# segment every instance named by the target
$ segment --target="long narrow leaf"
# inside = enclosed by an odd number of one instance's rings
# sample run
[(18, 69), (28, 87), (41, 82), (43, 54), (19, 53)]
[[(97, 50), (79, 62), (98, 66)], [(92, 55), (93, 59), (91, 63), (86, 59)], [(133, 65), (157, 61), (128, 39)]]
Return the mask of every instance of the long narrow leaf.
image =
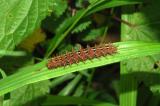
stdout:
[(77, 97), (63, 96), (57, 96), (49, 95), (47, 98), (46, 102), (43, 104), (41, 105), (44, 106), (59, 105), (68, 105), (66, 104), (70, 105), (74, 105), (78, 104), (89, 105), (99, 106), (103, 104), (105, 105), (103, 106), (117, 106), (114, 104), (102, 102), (96, 100), (92, 100), (82, 97)]
[(0, 80), (0, 95), (2, 95), (22, 86), (32, 83), (48, 79), (53, 78), (64, 75), (70, 73), (86, 69), (95, 67), (102, 66), (113, 63), (128, 59), (133, 58), (144, 56), (151, 55), (155, 54), (160, 53), (160, 43), (149, 43), (134, 41), (136, 42), (121, 42), (113, 44), (116, 45), (118, 49), (117, 53), (116, 54), (98, 58), (96, 58), (91, 61), (89, 60), (85, 61), (85, 63), (81, 62), (77, 63), (79, 64), (74, 64), (70, 66), (62, 67), (54, 69), (48, 69), (46, 66), (47, 62), (46, 60), (38, 64), (21, 69), (17, 73)]

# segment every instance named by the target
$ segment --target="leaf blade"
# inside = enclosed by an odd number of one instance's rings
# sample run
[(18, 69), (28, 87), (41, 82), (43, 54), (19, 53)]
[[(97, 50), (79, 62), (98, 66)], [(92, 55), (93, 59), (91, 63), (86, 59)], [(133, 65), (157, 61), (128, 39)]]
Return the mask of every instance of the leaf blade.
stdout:
[(97, 66), (102, 66), (113, 63), (128, 59), (133, 58), (150, 55), (156, 54), (160, 53), (160, 44), (158, 43), (149, 43), (134, 41), (136, 42), (123, 42), (115, 43), (115, 44), (118, 48), (118, 53), (115, 54), (111, 56), (102, 57), (98, 59), (96, 58), (91, 61), (89, 60), (85, 61), (85, 65), (83, 62), (78, 63), (78, 65), (76, 64), (71, 65), (71, 67), (67, 66), (66, 66), (64, 70), (64, 67), (62, 67), (55, 69), (49, 70), (46, 66), (47, 61), (46, 60), (38, 64), (24, 68), (19, 70), (19, 72), (4, 79), (0, 80), (0, 95), (2, 95), (22, 86), (32, 83), (48, 79), (53, 78), (64, 75), (70, 73), (78, 71), (83, 70), (90, 68), (99, 67)]
[(2, 19), (0, 25), (0, 49), (7, 50), (13, 50), (15, 46), (16, 46), (23, 40), (27, 37), (29, 33), (30, 33), (36, 28), (40, 25), (41, 20), (45, 18), (49, 12), (49, 9), (50, 11), (52, 4), (53, 6), (52, 0), (22, 0), (10, 0), (6, 1), (2, 0), (0, 1), (2, 2), (0, 8), (2, 11), (0, 14), (0, 18)]

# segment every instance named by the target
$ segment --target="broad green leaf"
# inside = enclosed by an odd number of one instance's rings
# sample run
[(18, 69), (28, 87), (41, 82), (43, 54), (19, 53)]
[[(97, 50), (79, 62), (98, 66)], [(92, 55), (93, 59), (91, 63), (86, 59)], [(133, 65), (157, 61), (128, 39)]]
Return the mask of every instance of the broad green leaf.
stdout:
[(39, 26), (41, 21), (51, 12), (51, 6), (53, 6), (53, 0), (0, 0), (0, 11), (1, 9), (0, 16), (1, 21), (0, 26), (0, 49), (3, 50), (12, 50), (16, 46), (30, 34), (33, 30)]
[[(160, 2), (157, 0), (157, 2), (153, 1), (152, 2), (150, 5), (142, 6), (140, 8), (140, 12), (135, 12), (135, 8), (133, 7), (129, 7), (123, 8), (124, 14), (122, 17), (122, 19), (126, 21), (132, 25), (133, 26), (129, 26), (124, 24), (123, 23), (122, 30), (124, 33), (122, 33), (123, 40), (133, 40), (150, 41), (156, 41), (156, 42), (160, 40), (159, 37), (160, 32), (159, 29), (160, 28), (159, 25), (160, 25), (159, 20), (160, 15), (155, 13), (157, 13), (160, 10), (159, 7)], [(138, 59), (130, 60), (127, 63), (127, 67), (129, 70), (136, 71), (149, 71), (153, 70), (154, 63), (159, 60), (160, 56), (153, 56), (151, 57), (147, 57)], [(126, 12), (131, 12), (134, 14), (126, 14)], [(149, 15), (149, 13), (153, 13), (153, 15)]]
[[(160, 32), (159, 29), (160, 21), (159, 23), (160, 14), (158, 14), (156, 13), (160, 10), (159, 7), (160, 3), (159, 0), (155, 0), (148, 3), (148, 5), (139, 5), (138, 8), (133, 7), (134, 6), (128, 7), (130, 6), (124, 7), (122, 9), (122, 20), (123, 20), (129, 23), (131, 25), (122, 24), (122, 30), (121, 36), (123, 41), (132, 40), (136, 40), (152, 42), (156, 42), (160, 41), (159, 36)], [(128, 105), (132, 106), (136, 106), (137, 96), (137, 89), (138, 83), (135, 82), (142, 82), (149, 86), (153, 84), (150, 84), (158, 81), (157, 80), (156, 78), (148, 77), (149, 76), (144, 74), (143, 77), (141, 77), (134, 79), (130, 79), (131, 81), (124, 80), (122, 87), (122, 89), (134, 89), (134, 91), (127, 94), (122, 94), (121, 96), (120, 103), (124, 104), (122, 105), (124, 106), (128, 106)], [(143, 57), (135, 59), (132, 59), (124, 62), (121, 64), (126, 64), (121, 67), (127, 67), (126, 68), (124, 71), (123, 68), (122, 68), (121, 73), (125, 73), (140, 72), (142, 71), (147, 72), (153, 72), (154, 74), (154, 65), (157, 60), (159, 60), (160, 56), (154, 56), (148, 57), (150, 56), (146, 57)], [(155, 86), (151, 86), (151, 87), (153, 91), (157, 91), (158, 87), (160, 90), (160, 86), (158, 84)], [(159, 73), (157, 70), (157, 74)], [(151, 14), (152, 12), (152, 16)], [(126, 100), (127, 98), (127, 102)]]
[[(122, 30), (125, 31), (122, 36), (123, 38), (123, 40), (132, 40), (149, 41), (159, 41), (160, 37), (159, 36), (160, 32), (159, 30), (160, 26), (160, 22), (159, 20), (160, 14), (158, 14), (156, 13), (160, 10), (159, 6), (160, 2), (159, 0), (154, 0), (156, 1), (152, 1), (147, 5), (141, 5), (139, 6), (139, 10), (137, 13), (135, 7), (124, 7), (123, 10), (124, 15), (123, 13), (122, 19), (126, 21), (131, 24), (130, 26), (123, 24)], [(130, 12), (131, 14), (126, 14)], [(152, 13), (152, 15), (149, 14)]]
[[(130, 26), (123, 24), (122, 29), (122, 31), (125, 33), (122, 33), (123, 40), (133, 40), (150, 41), (159, 41), (159, 33), (160, 35), (159, 27), (160, 29), (159, 24), (160, 26), (159, 19), (160, 15), (155, 13), (157, 13), (160, 10), (159, 7), (160, 2), (158, 0), (154, 1), (151, 1), (153, 2), (148, 5), (144, 6), (140, 6), (140, 12), (135, 12), (135, 8), (133, 7), (129, 7), (123, 8), (124, 16), (123, 14), (122, 19), (126, 21), (132, 25)], [(125, 14), (128, 12), (132, 12), (134, 14)], [(153, 61), (155, 59), (153, 58), (149, 60)], [(148, 15), (151, 13), (153, 13), (153, 15)], [(158, 58), (157, 56), (156, 58)]]
[(53, 13), (49, 16), (45, 18), (46, 19), (42, 21), (42, 26), (41, 24), (42, 29), (44, 29), (52, 33), (56, 33), (55, 32), (59, 26), (62, 22), (63, 21), (68, 17), (64, 14), (62, 13), (65, 13), (65, 9), (66, 10), (68, 6), (67, 5), (67, 0), (53, 0), (53, 5), (54, 9), (53, 7)]
[(130, 60), (127, 61), (126, 64), (127, 62), (126, 66), (128, 70), (136, 72), (134, 71), (152, 71), (154, 68), (155, 58), (154, 60), (153, 56), (146, 56), (148, 57), (143, 57)]
[(44, 96), (49, 93), (49, 86), (50, 84), (48, 80), (40, 82), (37, 83), (31, 84), (30, 84), (15, 90), (11, 92), (11, 96), (10, 101), (11, 106), (21, 106), (25, 104), (25, 106), (39, 106), (39, 104), (43, 103), (41, 102)]
[(38, 64), (31, 66), (25, 67), (21, 69), (19, 69), (17, 73), (7, 77), (4, 79), (0, 80), (0, 95), (2, 95), (12, 91), (16, 89), (25, 85), (37, 82), (44, 80), (51, 79), (49, 78), (54, 78), (59, 76), (66, 75), (66, 74), (78, 71), (83, 70), (90, 68), (99, 67), (97, 66), (102, 66), (113, 63), (118, 62), (129, 59), (144, 56), (151, 55), (160, 53), (160, 44), (158, 43), (148, 43), (135, 41), (131, 42), (120, 42), (113, 44), (116, 45), (118, 49), (117, 53), (112, 55), (108, 55), (104, 57), (96, 58), (91, 61), (90, 60), (86, 60), (84, 64), (84, 62), (79, 62), (78, 64), (74, 64), (70, 66), (55, 68), (57, 69), (48, 69), (46, 66), (47, 62), (46, 60), (41, 62)]

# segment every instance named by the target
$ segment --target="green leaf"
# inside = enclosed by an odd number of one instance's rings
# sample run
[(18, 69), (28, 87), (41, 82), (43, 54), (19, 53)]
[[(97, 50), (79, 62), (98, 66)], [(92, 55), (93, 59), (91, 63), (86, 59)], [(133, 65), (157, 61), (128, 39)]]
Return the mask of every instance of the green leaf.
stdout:
[[(159, 28), (160, 24), (159, 17), (160, 19), (160, 14), (156, 14), (158, 13), (160, 9), (159, 10), (160, 1), (158, 0), (154, 0), (156, 1), (151, 1), (146, 5), (138, 5), (138, 7), (137, 8), (132, 6), (123, 7), (122, 10), (122, 20), (123, 20), (130, 24), (128, 25), (122, 23), (122, 30), (121, 36), (123, 41), (132, 40), (137, 40), (151, 42), (159, 42), (160, 40), (160, 36), (159, 38), (160, 30), (159, 32), (160, 26)], [(124, 95), (124, 98), (120, 103), (124, 104), (125, 103), (127, 104), (123, 106), (126, 106), (130, 105), (132, 106), (136, 106), (137, 94), (137, 89), (135, 89), (138, 85), (138, 83), (136, 85), (136, 82), (143, 82), (145, 85), (149, 86), (152, 91), (157, 93), (157, 91), (160, 91), (160, 87), (158, 84), (155, 86), (150, 86), (152, 83), (157, 82), (158, 78), (149, 77), (148, 75), (143, 75), (143, 77), (139, 77), (135, 79), (131, 79), (136, 81), (133, 81), (132, 80), (133, 83), (130, 81), (125, 80), (123, 83), (125, 84), (121, 86), (123, 90), (124, 89), (133, 89), (136, 91)], [(126, 70), (122, 70), (121, 73), (142, 72), (140, 71), (147, 72), (155, 72), (154, 65), (160, 58), (160, 56), (158, 55), (153, 55), (155, 56), (147, 57), (140, 57), (142, 58), (132, 59), (124, 62), (121, 64), (126, 64), (121, 67), (126, 67)], [(159, 72), (160, 71), (156, 70), (157, 74), (159, 74)], [(126, 102), (126, 98), (128, 98), (128, 99)], [(131, 86), (131, 85), (135, 85), (136, 86)], [(151, 14), (152, 12), (152, 16)], [(131, 102), (132, 100), (132, 104)]]
[(81, 32), (87, 28), (87, 26), (88, 28), (91, 23), (91, 21), (87, 21), (85, 22), (84, 22), (80, 24), (76, 27), (73, 29), (72, 33), (77, 33)]
[[(125, 106), (129, 106), (127, 105), (132, 106), (136, 106), (137, 102), (137, 90), (138, 86), (137, 81), (134, 77), (135, 76), (127, 76), (127, 78), (122, 75), (125, 73), (127, 73), (127, 70), (124, 62), (121, 63), (121, 67), (120, 76), (121, 74), (120, 83), (120, 93), (121, 91), (120, 98), (120, 105)], [(129, 90), (127, 89), (132, 90), (128, 92), (127, 90)], [(141, 77), (143, 77), (142, 75)]]
[(27, 55), (27, 53), (23, 51), (12, 51), (4, 50), (0, 50), (0, 56), (23, 56)]
[[(1, 75), (3, 79), (4, 78), (7, 76), (4, 71), (0, 68), (0, 77)], [(4, 96), (2, 96), (4, 95), (0, 96), (0, 106), (3, 106)], [(1, 80), (1, 76), (0, 78)]]
[(10, 100), (6, 100), (4, 101), (2, 106), (10, 106)]
[(1, 21), (0, 26), (0, 49), (3, 50), (12, 50), (16, 46), (23, 40), (27, 37), (29, 33), (30, 33), (36, 28), (40, 25), (41, 20), (45, 18), (51, 10), (51, 6), (53, 6), (53, 4), (52, 0), (6, 0), (0, 0), (0, 11), (1, 9), (0, 16)]
[(96, 0), (91, 3), (92, 4), (94, 8), (90, 8), (90, 9), (87, 13), (86, 15), (90, 15), (91, 14), (102, 10), (107, 8), (111, 8), (119, 6), (130, 5), (143, 3), (138, 1), (140, 0), (132, 0), (134, 1), (126, 0), (110, 0), (112, 1), (106, 0), (102, 0), (100, 1)]
[(117, 53), (113, 55), (108, 55), (104, 57), (96, 58), (91, 61), (90, 60), (86, 60), (84, 65), (84, 62), (79, 62), (78, 64), (74, 64), (70, 66), (55, 68), (57, 69), (48, 69), (46, 66), (47, 62), (46, 60), (35, 65), (26, 67), (21, 69), (19, 69), (17, 73), (7, 77), (7, 78), (0, 80), (0, 95), (2, 95), (14, 90), (25, 85), (40, 81), (45, 80), (52, 78), (58, 77), (59, 76), (66, 75), (66, 74), (78, 71), (83, 70), (90, 68), (99, 67), (97, 66), (102, 66), (113, 63), (132, 58), (140, 57), (150, 55), (156, 54), (160, 53), (160, 44), (158, 43), (148, 43), (135, 41), (131, 42), (123, 42), (115, 43), (118, 49)]
[(58, 96), (48, 95), (46, 102), (41, 106), (59, 105), (78, 105), (76, 104), (89, 105), (99, 106), (103, 104), (105, 105), (103, 106), (117, 106), (114, 104), (102, 102), (96, 100), (92, 100), (82, 97), (77, 97), (63, 96)]
[(90, 4), (97, 2), (99, 0), (88, 0)]
[(95, 40), (98, 36), (102, 36), (104, 34), (105, 28), (103, 26), (102, 28), (94, 29), (91, 30), (88, 34), (84, 35), (83, 39), (82, 37), (83, 41), (90, 41)]
[(0, 68), (0, 73), (2, 76), (2, 78), (6, 78), (7, 76), (5, 72)]
[(82, 76), (82, 74), (81, 76), (80, 74), (76, 76), (71, 82), (66, 85), (68, 86), (66, 86), (60, 91), (58, 95), (65, 96), (66, 96), (72, 93), (74, 88), (76, 87), (77, 83), (81, 80)]
[(75, 75), (73, 74), (68, 74), (63, 76), (62, 76), (55, 79), (51, 81), (51, 87), (54, 88), (64, 82), (68, 80), (73, 78)]
[[(146, 76), (142, 78), (140, 77), (137, 78), (138, 81), (143, 81), (146, 86), (149, 86), (151, 91), (152, 91), (153, 95), (153, 96), (160, 93), (160, 82), (159, 77), (160, 79), (159, 75), (158, 77), (153, 76), (145, 75)], [(152, 74), (158, 74), (156, 75), (160, 74), (160, 68), (157, 68), (157, 69), (149, 71), (147, 72), (152, 72)], [(154, 84), (152, 83), (159, 83), (155, 86), (150, 86), (152, 85)], [(157, 102), (158, 102), (158, 101), (157, 100)]]
[(153, 57), (149, 56), (148, 57), (144, 57), (130, 60), (129, 59), (126, 63), (127, 69), (133, 71), (152, 71), (154, 66), (155, 60), (154, 61)]
[(58, 17), (62, 15), (65, 11), (67, 8), (67, 1), (65, 0), (55, 0), (53, 1), (54, 3), (54, 9), (53, 10), (55, 11), (53, 11), (56, 17)]
[(3, 96), (0, 96), (0, 106), (3, 106)]
[(79, 84), (75, 91), (73, 95), (75, 97), (79, 97), (83, 95), (84, 91), (84, 87), (83, 83), (79, 83)]
[[(133, 40), (150, 41), (159, 41), (159, 36), (160, 32), (159, 30), (160, 22), (159, 20), (160, 14), (155, 14), (160, 10), (159, 7), (160, 1), (156, 0), (158, 2), (152, 1), (149, 5), (138, 7), (140, 8), (140, 12), (136, 12), (135, 8), (131, 7), (122, 8), (125, 15), (122, 16), (122, 19), (126, 21), (131, 24), (130, 26), (123, 24), (122, 30), (125, 31), (122, 36), (124, 40)], [(132, 14), (126, 14), (126, 12), (135, 12)], [(152, 13), (152, 15), (149, 14)]]
[(12, 92), (11, 93), (11, 98), (10, 102), (11, 106), (21, 106), (25, 104), (25, 106), (40, 106), (38, 105), (42, 102), (39, 101), (42, 101), (43, 97), (44, 96), (49, 93), (49, 86), (50, 84), (48, 80), (40, 82), (37, 83), (31, 84), (30, 84), (15, 90)]

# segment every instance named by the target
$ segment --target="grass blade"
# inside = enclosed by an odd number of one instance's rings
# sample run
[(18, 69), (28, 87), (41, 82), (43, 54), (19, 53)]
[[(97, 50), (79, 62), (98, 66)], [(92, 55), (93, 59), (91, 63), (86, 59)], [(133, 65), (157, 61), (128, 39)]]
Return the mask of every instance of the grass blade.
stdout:
[(66, 74), (78, 71), (83, 70), (90, 68), (99, 67), (97, 66), (102, 66), (113, 63), (132, 58), (140, 57), (150, 55), (156, 54), (160, 53), (160, 43), (150, 43), (135, 41), (131, 42), (121, 42), (115, 43), (118, 49), (118, 53), (114, 54), (114, 55), (98, 58), (96, 58), (91, 61), (89, 60), (85, 61), (85, 63), (81, 62), (77, 64), (74, 64), (70, 66), (62, 67), (50, 70), (46, 67), (46, 65), (47, 61), (45, 60), (42, 62), (38, 64), (20, 69), (17, 73), (0, 80), (0, 95), (2, 95), (11, 91), (18, 88), (28, 84), (44, 80), (57, 77), (59, 76), (66, 75)]

